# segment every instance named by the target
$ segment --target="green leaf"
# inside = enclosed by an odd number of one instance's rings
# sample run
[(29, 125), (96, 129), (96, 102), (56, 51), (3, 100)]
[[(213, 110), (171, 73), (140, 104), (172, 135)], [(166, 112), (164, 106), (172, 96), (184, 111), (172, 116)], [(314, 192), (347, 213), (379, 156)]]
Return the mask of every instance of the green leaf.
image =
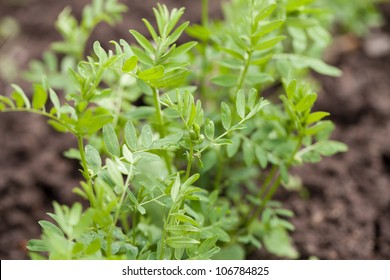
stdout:
[(138, 74), (138, 77), (142, 80), (149, 81), (158, 79), (163, 77), (164, 73), (164, 67), (160, 65), (159, 65), (146, 70), (145, 70)]
[(153, 54), (154, 54), (155, 51), (153, 46), (152, 45), (142, 34), (135, 30), (130, 30), (130, 32), (135, 38), (141, 47), (142, 46), (148, 53)]
[(187, 20), (186, 22), (182, 23), (172, 34), (168, 36), (168, 44), (170, 45), (176, 42), (186, 28), (188, 27), (189, 23)]
[(337, 68), (327, 64), (324, 62), (318, 59), (310, 59), (309, 64), (309, 65), (311, 68), (319, 73), (326, 75), (337, 77), (341, 76), (342, 72)]
[(33, 251), (43, 252), (47, 252), (48, 250), (48, 248), (46, 242), (43, 240), (31, 239), (33, 240), (29, 240), (27, 244), (27, 249)]
[(123, 191), (124, 184), (123, 177), (118, 167), (115, 163), (115, 162), (110, 159), (107, 159), (106, 164), (107, 166), (107, 170), (110, 177), (115, 185), (116, 186), (120, 188), (120, 193), (124, 192)]
[(324, 141), (318, 142), (313, 146), (315, 146), (315, 150), (324, 156), (330, 156), (335, 154), (339, 152), (344, 152), (348, 150), (348, 146), (343, 143), (337, 141), (333, 141), (329, 140), (330, 141)]
[(58, 227), (52, 223), (48, 221), (42, 220), (38, 222), (45, 232), (49, 232), (63, 237), (64, 235), (63, 231)]
[(91, 255), (94, 254), (100, 250), (101, 248), (101, 244), (99, 239), (96, 239), (92, 241), (87, 247), (85, 251), (86, 256), (87, 255)]
[(212, 78), (211, 81), (214, 84), (223, 87), (232, 87), (236, 85), (237, 81), (237, 76), (235, 75), (227, 74), (225, 75), (220, 75)]
[(252, 141), (245, 140), (243, 144), (243, 152), (245, 164), (248, 166), (251, 166), (254, 160), (254, 148), (252, 143), (250, 142)]
[(123, 155), (127, 161), (131, 164), (135, 163), (134, 162), (134, 158), (133, 154), (126, 145), (123, 145), (122, 147), (122, 151)]
[(90, 145), (86, 145), (85, 148), (85, 154), (88, 168), (92, 170), (95, 173), (100, 170), (102, 163), (101, 158), (99, 153), (94, 147)]
[(250, 110), (253, 110), (255, 106), (256, 102), (257, 94), (257, 90), (253, 88), (249, 91), (248, 102), (247, 106), (248, 106)]
[(154, 62), (151, 57), (146, 54), (145, 52), (140, 49), (136, 47), (132, 46), (132, 51), (134, 54), (134, 55), (138, 57), (139, 61), (146, 65), (151, 66), (155, 65), (154, 64)]
[(23, 90), (23, 89), (18, 86), (14, 84), (12, 84), (12, 88), (13, 87), (15, 91), (12, 95), (16, 102), (16, 106), (19, 107), (23, 107), (23, 106), (28, 109), (32, 108), (31, 107), (30, 102)]
[(68, 218), (68, 221), (69, 225), (73, 226), (77, 225), (80, 219), (82, 211), (82, 206), (80, 203), (76, 202), (77, 203), (74, 203), (70, 210)]
[(281, 36), (277, 36), (271, 39), (269, 39), (265, 41), (263, 41), (256, 45), (254, 49), (259, 51), (261, 50), (265, 50), (273, 47), (280, 42), (286, 38), (286, 36), (280, 35)]
[(231, 121), (232, 119), (230, 107), (224, 102), (222, 102), (221, 105), (221, 111), (222, 113), (221, 118), (222, 124), (225, 130), (228, 130), (231, 126)]
[(310, 151), (305, 153), (302, 155), (302, 160), (305, 162), (313, 163), (317, 163), (321, 161), (321, 156), (318, 152), (314, 151)]
[(236, 100), (236, 107), (238, 115), (242, 118), (246, 117), (245, 116), (245, 109), (246, 105), (245, 94), (243, 90), (239, 90), (237, 93)]
[(166, 241), (167, 245), (173, 248), (189, 248), (199, 244), (201, 243), (199, 241), (192, 238), (186, 237), (169, 237), (171, 238), (167, 238)]
[(138, 146), (137, 133), (135, 128), (132, 122), (130, 121), (128, 121), (125, 126), (124, 133), (125, 137), (125, 141), (127, 145), (132, 151), (136, 151)]
[(216, 242), (218, 241), (218, 237), (217, 236), (213, 236), (213, 237), (208, 238), (202, 242), (200, 246), (199, 247), (199, 253), (202, 254), (209, 252), (212, 248), (216, 246)]
[(93, 45), (93, 48), (94, 52), (99, 59), (99, 63), (102, 64), (103, 64), (107, 61), (108, 57), (104, 49), (103, 49), (98, 41), (95, 41)]
[(179, 173), (177, 173), (176, 177), (171, 189), (171, 197), (173, 201), (174, 202), (175, 202), (179, 194), (180, 189), (181, 185), (181, 182)]
[(201, 41), (205, 42), (209, 40), (211, 36), (212, 35), (210, 30), (206, 27), (202, 25), (196, 24), (189, 26), (186, 31), (187, 34), (192, 37)]
[(46, 103), (48, 96), (47, 92), (44, 89), (41, 84), (36, 84), (38, 85), (34, 85), (34, 91), (33, 96), (32, 105), (34, 109), (41, 109)]
[(56, 116), (58, 117), (60, 116), (61, 106), (59, 99), (57, 95), (53, 89), (49, 88), (49, 96), (52, 103), (56, 111)]
[(173, 234), (180, 235), (191, 234), (195, 233), (200, 232), (200, 229), (197, 227), (190, 225), (172, 225), (174, 226), (170, 226), (166, 227), (167, 230)]
[(290, 217), (290, 218), (294, 216), (294, 212), (290, 210), (286, 209), (275, 209), (275, 213), (280, 216), (289, 217)]
[(341, 76), (342, 72), (337, 68), (333, 66), (327, 64), (323, 61), (317, 58), (310, 57), (302, 55), (290, 54), (275, 54), (273, 58), (276, 59), (283, 61), (289, 60), (291, 65), (292, 65), (298, 69), (303, 69), (301, 68), (309, 67), (313, 69), (315, 71), (322, 74), (336, 77)]
[(137, 209), (141, 215), (145, 215), (146, 213), (146, 209), (142, 206), (138, 204), (137, 207)]
[(268, 161), (267, 154), (265, 150), (261, 147), (260, 146), (256, 146), (255, 150), (255, 154), (257, 159), (260, 164), (260, 165), (263, 169), (266, 168)]
[(270, 74), (266, 73), (261, 73), (257, 72), (259, 73), (253, 73), (247, 74), (245, 82), (250, 85), (260, 85), (274, 81), (273, 77)]
[(191, 185), (199, 179), (200, 175), (201, 174), (196, 173), (189, 178), (183, 183), (182, 187), (184, 190), (191, 186)]
[(183, 135), (183, 133), (181, 132), (177, 132), (177, 133), (170, 135), (164, 138), (159, 139), (155, 141), (154, 140), (153, 147), (167, 147), (175, 145), (177, 145), (180, 140), (182, 139)]
[(284, 164), (280, 164), (279, 167), (279, 169), (282, 181), (285, 183), (288, 183), (289, 182), (289, 178), (288, 169), (286, 165)]
[(307, 125), (317, 122), (321, 120), (325, 117), (329, 116), (330, 114), (327, 112), (317, 111), (319, 112), (316, 112), (309, 114), (307, 119), (306, 122)]
[(222, 247), (221, 250), (212, 257), (213, 260), (244, 260), (245, 258), (246, 253), (242, 246), (235, 244), (236, 245), (231, 245), (226, 247)]
[(115, 156), (119, 157), (120, 155), (120, 148), (118, 139), (113, 126), (110, 124), (108, 124), (103, 127), (103, 139), (108, 152), (113, 156)]
[(256, 16), (255, 18), (255, 22), (257, 22), (261, 21), (267, 17), (274, 11), (277, 6), (276, 2), (268, 6), (260, 11)]
[(308, 135), (314, 135), (319, 133), (330, 128), (331, 127), (333, 127), (331, 122), (324, 120), (326, 121), (321, 121), (317, 123), (316, 123), (312, 126), (308, 127), (305, 132), (307, 136)]
[(157, 41), (158, 40), (158, 36), (155, 30), (148, 20), (146, 19), (142, 19), (142, 20), (147, 28), (152, 37), (154, 41)]
[(286, 8), (288, 12), (291, 12), (296, 10), (302, 7), (303, 6), (307, 5), (315, 1), (313, 0), (288, 0), (287, 3)]
[(197, 42), (188, 42), (180, 46), (175, 48), (170, 54), (170, 57), (178, 57), (185, 54), (191, 50), (196, 44), (197, 46)]
[(122, 70), (125, 72), (129, 72), (133, 71), (136, 67), (138, 62), (138, 57), (136, 56), (131, 56), (130, 58), (125, 61), (122, 67)]
[(12, 100), (4, 96), (1, 96), (0, 94), (0, 102), (4, 103), (4, 104), (9, 106), (11, 108), (15, 108), (15, 105)]
[[(94, 112), (90, 109), (87, 110), (81, 117), (76, 124), (76, 126), (75, 130), (80, 134), (91, 134), (95, 133), (99, 130), (105, 125), (109, 123), (113, 120), (113, 116), (105, 109), (100, 107), (97, 107)], [(69, 107), (72, 109), (74, 108)]]
[(197, 227), (199, 227), (199, 223), (196, 221), (191, 217), (190, 216), (178, 213), (174, 213), (170, 215), (177, 220), (184, 223), (189, 223)]
[(291, 242), (286, 230), (280, 227), (277, 228), (273, 229), (272, 228), (271, 232), (266, 234), (263, 239), (264, 245), (267, 249), (270, 252), (278, 256), (283, 257), (294, 259), (298, 257), (298, 254), (291, 244)]
[(289, 100), (292, 100), (295, 94), (297, 86), (297, 83), (295, 79), (291, 81), (288, 86), (286, 90), (286, 93)]
[(303, 97), (295, 106), (295, 110), (298, 112), (303, 112), (307, 110), (311, 109), (314, 103), (317, 99), (317, 94), (313, 93), (310, 93)]
[(303, 53), (305, 50), (307, 46), (307, 37), (305, 32), (303, 29), (294, 27), (288, 27), (288, 31), (291, 36), (292, 36), (293, 40), (293, 48), (295, 53)]
[(240, 136), (237, 134), (235, 134), (232, 138), (232, 144), (231, 144), (226, 147), (227, 151), (227, 154), (229, 158), (232, 158), (238, 151), (240, 146), (241, 140)]
[(215, 129), (214, 122), (211, 120), (210, 119), (206, 119), (205, 123), (205, 127), (204, 129), (206, 137), (210, 140), (213, 140), (214, 138)]
[(221, 139), (216, 139), (215, 142), (215, 144), (220, 145), (228, 145), (232, 144), (232, 141), (230, 139), (224, 138), (219, 138)]
[(239, 60), (244, 61), (245, 59), (243, 55), (232, 49), (226, 48), (222, 48), (220, 49), (226, 52), (232, 56), (233, 57)]
[(153, 134), (150, 125), (146, 125), (142, 128), (140, 137), (141, 143), (145, 148), (149, 148), (152, 146), (153, 142)]
[(284, 20), (276, 20), (264, 25), (262, 25), (259, 29), (259, 31), (255, 33), (255, 38), (257, 39), (265, 35), (282, 26), (284, 22)]

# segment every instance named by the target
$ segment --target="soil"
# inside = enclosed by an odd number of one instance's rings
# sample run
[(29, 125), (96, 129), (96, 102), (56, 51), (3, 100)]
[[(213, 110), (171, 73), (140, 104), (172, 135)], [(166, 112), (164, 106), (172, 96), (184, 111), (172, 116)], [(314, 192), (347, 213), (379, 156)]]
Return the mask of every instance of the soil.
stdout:
[[(330, 112), (336, 128), (333, 138), (348, 144), (350, 151), (323, 160), (320, 164), (302, 166), (293, 171), (302, 178), (303, 188), (299, 192), (283, 191), (278, 195), (286, 206), (296, 212), (292, 221), (297, 229), (291, 234), (302, 259), (317, 257), (321, 259), (390, 259), (390, 144), (390, 52), (385, 46), (374, 51), (369, 43), (378, 38), (385, 44), (390, 35), (390, 3), (380, 7), (387, 21), (384, 27), (377, 29), (366, 39), (358, 39), (348, 36), (340, 37), (339, 46), (353, 46), (348, 48), (338, 47), (331, 50), (330, 61), (344, 71), (341, 79), (315, 75), (322, 85), (316, 109)], [(72, 136), (57, 133), (47, 126), (43, 117), (23, 113), (13, 114), (0, 114), (0, 259), (27, 259), (25, 245), (28, 239), (39, 238), (40, 230), (37, 220), (48, 218), (45, 213), (52, 211), (52, 200), (70, 204), (78, 198), (71, 192), (81, 179), (78, 170), (78, 163), (63, 157), (63, 152), (77, 144)], [(67, 1), (50, 0), (5, 0), (0, 2), (0, 22), (5, 16), (15, 18), (19, 25), (19, 32), (6, 40), (0, 36), (0, 65), (9, 60), (20, 70), (25, 69), (31, 59), (38, 58), (51, 42), (60, 39), (53, 26), (57, 14), (68, 4), (79, 18), (82, 6), (90, 1), (71, 0)], [(156, 2), (151, 0), (127, 0), (130, 8), (119, 27), (114, 28), (104, 24), (100, 25), (93, 38), (105, 42), (129, 37), (127, 30), (131, 28), (145, 30), (139, 20), (141, 17), (152, 18), (150, 9)], [(186, 18), (194, 22), (200, 18), (200, 1), (186, 1), (187, 10)], [(10, 92), (10, 78), (14, 81), (15, 77), (7, 76), (0, 70), (0, 92)], [(218, 1), (211, 1), (211, 16), (220, 16)], [(161, 1), (171, 7), (183, 4), (179, 0)], [(272, 257), (259, 251), (258, 257)]]

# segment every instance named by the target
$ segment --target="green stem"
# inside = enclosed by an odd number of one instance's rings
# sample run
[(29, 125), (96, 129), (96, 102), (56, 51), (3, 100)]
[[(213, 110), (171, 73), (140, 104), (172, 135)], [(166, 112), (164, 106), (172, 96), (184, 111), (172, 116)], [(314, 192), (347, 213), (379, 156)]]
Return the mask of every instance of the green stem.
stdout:
[(113, 222), (107, 240), (107, 255), (110, 256), (111, 254), (111, 244), (113, 233), (119, 218), (121, 208), (126, 198), (127, 191), (130, 185), (130, 180), (132, 179), (133, 175), (133, 166), (131, 163), (128, 173), (122, 192), (117, 208), (115, 212)]
[[(200, 91), (200, 96), (205, 97), (207, 92), (206, 89), (207, 89), (206, 85), (207, 79), (206, 74), (207, 76), (207, 71), (209, 63), (207, 57), (207, 44), (208, 46), (207, 40), (205, 41), (202, 40), (200, 47), (200, 51), (202, 60), (201, 61), (201, 65), (200, 82), (199, 80), (200, 86), (199, 85)], [(209, 23), (209, 1), (207, 0), (202, 0), (202, 6), (201, 23), (203, 27), (207, 27)]]
[(245, 62), (244, 68), (242, 72), (240, 74), (239, 80), (237, 86), (237, 90), (238, 92), (241, 88), (242, 89), (244, 81), (248, 71), (249, 67), (251, 63), (252, 55), (252, 51), (247, 51), (248, 56)]
[(136, 241), (136, 233), (137, 217), (137, 211), (134, 209), (132, 217), (132, 241), (134, 245)]
[[(157, 122), (158, 123), (157, 128), (161, 138), (165, 138), (167, 134), (166, 129), (164, 123), (163, 115), (160, 102), (158, 90), (154, 87), (152, 87), (153, 97), (153, 101), (156, 112)], [(163, 150), (163, 157), (169, 174), (173, 173), (172, 172), (172, 163), (167, 150)]]
[(201, 21), (203, 26), (207, 26), (208, 24), (209, 14), (208, 16), (209, 12), (209, 5), (208, 0), (202, 0), (202, 8)]
[(192, 164), (194, 157), (194, 148), (192, 143), (191, 141), (190, 147), (190, 151), (187, 167), (185, 177), (185, 182), (190, 176), (191, 172)]
[(78, 144), (78, 148), (80, 153), (81, 160), (81, 164), (83, 169), (83, 173), (82, 171), (84, 177), (87, 181), (88, 185), (91, 181), (91, 178), (89, 173), (87, 164), (86, 159), (86, 157), (84, 149), (83, 136), (79, 135), (77, 135)]
[(247, 224), (250, 225), (254, 220), (258, 218), (261, 213), (264, 209), (265, 207), (272, 198), (275, 193), (279, 187), (281, 182), (281, 176), (277, 176), (277, 177), (274, 181), (274, 182), (271, 186), (268, 192), (257, 209), (255, 211), (253, 215)]
[[(253, 215), (249, 220), (247, 224), (249, 225), (254, 220), (259, 216), (264, 209), (267, 204), (272, 198), (275, 193), (280, 185), (281, 181), (281, 176), (278, 176), (270, 187), (268, 192), (262, 201), (260, 205), (255, 211)], [(275, 176), (278, 170), (276, 165), (274, 165), (265, 180), (258, 194), (258, 198), (261, 199), (265, 192), (267, 187)], [(287, 163), (287, 168), (291, 166), (291, 162), (293, 161), (295, 154), (297, 154), (302, 144), (302, 141), (303, 137), (301, 133), (298, 139), (297, 145), (295, 149)]]
[(158, 122), (158, 126), (157, 128), (161, 138), (165, 137), (166, 135), (162, 111), (160, 103), (159, 94), (158, 90), (154, 87), (152, 87), (153, 97), (153, 101), (156, 112), (157, 122)]
[(274, 165), (266, 177), (257, 195), (258, 198), (261, 199), (265, 192), (266, 192), (267, 188), (271, 182), (275, 175), (277, 171), (277, 167), (278, 166)]
[(200, 93), (201, 97), (206, 97), (207, 92), (207, 88), (206, 84), (207, 80), (206, 74), (207, 76), (208, 66), (207, 49), (207, 42), (202, 42), (203, 45), (199, 47), (202, 49), (200, 50), (201, 54), (201, 70), (199, 83), (200, 85)]
[(164, 221), (162, 238), (161, 239), (161, 250), (160, 252), (159, 259), (162, 260), (164, 259), (165, 251), (165, 241), (167, 233), (166, 227), (168, 226), (172, 226), (174, 222), (175, 221), (171, 219), (172, 213), (177, 213), (180, 207), (181, 203), (182, 202), (179, 202), (175, 201), (170, 209), (167, 217), (165, 221)]
[(222, 154), (223, 151), (219, 150), (218, 151), (218, 159), (219, 157), (218, 163), (216, 176), (214, 182), (214, 190), (218, 190), (220, 193), (221, 188), (221, 184), (223, 169), (224, 166), (223, 161), (224, 158)]
[(164, 259), (165, 251), (165, 241), (167, 232), (166, 231), (166, 226), (169, 225), (171, 213), (173, 208), (173, 205), (169, 212), (167, 218), (164, 223), (163, 227), (163, 231), (161, 239), (161, 248), (160, 252), (159, 259), (162, 260)]
[(56, 121), (66, 128), (70, 132), (75, 135), (77, 134), (75, 130), (68, 125), (68, 124), (64, 122), (60, 119), (44, 111), (36, 110), (38, 109), (18, 108), (5, 108), (7, 109), (3, 109), (0, 111), (5, 113), (20, 112), (26, 112), (38, 114)]

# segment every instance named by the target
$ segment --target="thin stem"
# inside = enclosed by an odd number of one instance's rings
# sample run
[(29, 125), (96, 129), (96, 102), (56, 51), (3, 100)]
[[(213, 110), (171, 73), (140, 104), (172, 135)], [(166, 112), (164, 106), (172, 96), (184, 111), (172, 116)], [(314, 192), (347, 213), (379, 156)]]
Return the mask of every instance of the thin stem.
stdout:
[(248, 51), (247, 54), (248, 54), (248, 58), (246, 59), (243, 71), (240, 74), (239, 80), (237, 86), (237, 90), (238, 92), (241, 88), (242, 89), (244, 81), (250, 65), (251, 63), (252, 55), (252, 51)]
[(277, 167), (278, 166), (274, 165), (266, 177), (260, 189), (258, 194), (257, 195), (257, 196), (260, 200), (261, 198), (264, 194), (266, 192), (267, 188), (272, 181), (277, 171)]
[(258, 217), (264, 209), (275, 193), (280, 185), (281, 181), (281, 176), (277, 175), (279, 176), (274, 180), (274, 182), (271, 186), (268, 192), (257, 209), (255, 211), (253, 215), (247, 224), (251, 224), (254, 220), (258, 218)]
[(166, 134), (163, 117), (162, 111), (160, 103), (159, 94), (158, 90), (154, 87), (152, 87), (153, 95), (153, 101), (156, 112), (156, 115), (158, 124), (158, 128), (157, 128), (159, 133), (162, 138), (166, 136)]
[[(207, 76), (206, 78), (208, 66), (209, 64), (207, 56), (207, 48), (208, 44), (207, 40), (205, 41), (202, 40), (200, 47), (201, 61), (201, 70), (199, 82), (200, 86), (199, 85), (200, 90), (200, 94), (203, 98), (205, 96), (207, 92), (206, 93), (207, 86), (206, 88)], [(209, 23), (209, 14), (208, 16), (209, 10), (209, 1), (207, 0), (202, 0), (202, 5), (201, 24), (205, 27), (207, 27)]]
[(216, 176), (214, 182), (214, 190), (216, 190), (220, 191), (221, 189), (221, 184), (223, 169), (224, 166), (223, 161), (224, 158), (222, 154), (223, 150), (221, 151), (219, 148), (218, 153), (218, 159), (219, 157), (218, 163)]
[(191, 141), (190, 148), (190, 153), (189, 155), (187, 167), (185, 177), (185, 182), (190, 176), (191, 172), (192, 164), (194, 157), (194, 148), (192, 143)]
[(163, 231), (161, 241), (161, 249), (159, 257), (160, 261), (164, 259), (165, 251), (165, 241), (167, 233), (166, 227), (171, 225), (173, 224), (173, 220), (171, 219), (172, 213), (177, 213), (178, 209), (180, 206), (181, 202), (178, 203), (177, 201), (173, 203), (173, 204), (169, 211), (168, 215), (165, 221), (164, 220)]
[(136, 233), (137, 217), (137, 211), (134, 209), (132, 217), (132, 228), (133, 226), (132, 233), (132, 241), (135, 245), (136, 237)]
[[(156, 114), (158, 125), (157, 129), (159, 133), (161, 138), (165, 138), (167, 134), (166, 129), (164, 123), (163, 115), (160, 102), (159, 94), (158, 90), (154, 87), (152, 87), (153, 97), (153, 101), (156, 112)], [(162, 150), (164, 160), (169, 174), (173, 173), (172, 172), (172, 164), (167, 150)]]
[(167, 232), (166, 231), (166, 226), (169, 225), (171, 213), (172, 213), (173, 206), (172, 206), (165, 221), (164, 221), (162, 237), (161, 238), (161, 249), (159, 257), (160, 260), (162, 260), (164, 259), (165, 251), (165, 240)]
[(165, 196), (168, 196), (165, 194), (163, 194), (159, 196), (147, 201), (143, 202), (139, 204), (140, 206), (145, 205), (152, 202), (157, 200)]
[(79, 135), (77, 135), (78, 144), (78, 148), (80, 153), (81, 160), (81, 164), (83, 169), (83, 173), (82, 171), (84, 177), (87, 181), (88, 185), (91, 181), (91, 178), (89, 173), (84, 149), (83, 136)]
[[(260, 205), (255, 211), (253, 215), (249, 220), (247, 224), (249, 225), (254, 220), (259, 216), (264, 209), (270, 199), (271, 200), (281, 183), (281, 177), (279, 174), (269, 189), (267, 194), (265, 196)], [(261, 200), (261, 198), (264, 194), (266, 191), (266, 187), (269, 185), (276, 174), (278, 169), (276, 165), (275, 164), (272, 168), (272, 169), (266, 178), (258, 194), (258, 196)], [(291, 163), (298, 152), (302, 144), (302, 140), (303, 138), (302, 133), (299, 137), (296, 148), (295, 149), (287, 163), (287, 168), (290, 167)]]
[[(260, 200), (262, 200), (262, 197), (266, 191), (268, 187), (275, 175), (277, 171), (277, 169), (276, 165), (274, 165), (267, 175), (259, 190), (259, 191), (256, 197)], [(260, 206), (257, 209), (256, 207), (250, 219), (246, 221), (248, 226), (253, 220), (257, 218), (260, 213), (257, 213)], [(261, 210), (260, 211), (261, 213)]]
[(70, 127), (67, 123), (64, 122), (60, 119), (49, 113), (35, 109), (22, 108), (18, 108), (12, 109), (14, 108), (5, 108), (7, 109), (3, 109), (1, 112), (7, 113), (18, 112), (26, 112), (33, 113), (44, 116), (51, 119), (56, 121), (66, 128), (70, 132), (75, 135), (76, 135), (76, 131)]
[(211, 141), (205, 146), (196, 153), (200, 154), (207, 149), (213, 144), (218, 141), (218, 140), (222, 138), (235, 129), (235, 127), (239, 126), (240, 125), (248, 119), (245, 118), (243, 119), (235, 125), (231, 127), (231, 128), (227, 130), (212, 141)]
[(202, 0), (202, 10), (201, 21), (203, 26), (207, 26), (208, 24), (209, 14), (208, 16), (209, 12), (209, 5), (208, 0)]

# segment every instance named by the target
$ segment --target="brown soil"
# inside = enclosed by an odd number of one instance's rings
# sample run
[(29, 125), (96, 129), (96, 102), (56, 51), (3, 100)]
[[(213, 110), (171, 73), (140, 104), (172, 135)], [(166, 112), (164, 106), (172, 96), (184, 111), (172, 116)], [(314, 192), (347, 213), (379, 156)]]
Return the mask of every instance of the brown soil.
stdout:
[[(390, 147), (388, 143), (390, 136), (390, 52), (377, 54), (367, 51), (364, 40), (354, 40), (354, 47), (332, 55), (333, 62), (345, 72), (342, 78), (317, 77), (324, 86), (316, 109), (330, 112), (337, 128), (333, 137), (349, 145), (349, 152), (326, 159), (319, 164), (305, 166), (294, 170), (303, 180), (304, 190), (300, 192), (281, 192), (280, 196), (287, 207), (293, 210), (297, 216), (292, 220), (296, 227), (293, 237), (298, 251), (304, 259), (314, 256), (324, 259), (390, 259)], [(71, 136), (56, 133), (45, 124), (45, 118), (28, 114), (0, 114), (0, 259), (26, 259), (25, 243), (29, 239), (39, 237), (40, 231), (37, 221), (47, 217), (44, 213), (52, 211), (52, 200), (70, 204), (77, 198), (71, 191), (81, 178), (78, 172), (78, 163), (64, 158), (61, 153), (77, 144)], [(0, 2), (0, 19), (10, 15), (20, 23), (20, 34), (5, 41), (0, 39), (0, 59), (8, 58), (22, 70), (32, 58), (38, 58), (51, 42), (60, 38), (52, 26), (57, 14), (63, 9), (65, 1), (51, 0), (5, 0)], [(143, 30), (139, 18), (144, 17), (151, 18), (150, 8), (156, 3), (150, 0), (132, 0), (123, 22), (117, 29), (102, 24), (93, 35), (95, 39), (105, 42), (130, 37), (126, 31), (131, 28)], [(187, 9), (186, 17), (193, 22), (199, 19), (199, 1), (186, 1)], [(387, 20), (387, 26), (374, 31), (377, 36), (390, 36), (390, 4), (382, 7)], [(65, 3), (71, 6), (78, 17), (81, 9), (88, 1), (70, 0)], [(10, 92), (9, 82), (0, 73), (0, 92)], [(211, 10), (213, 15), (219, 15), (217, 1), (210, 1), (214, 4)], [(171, 6), (182, 1), (161, 1)]]

